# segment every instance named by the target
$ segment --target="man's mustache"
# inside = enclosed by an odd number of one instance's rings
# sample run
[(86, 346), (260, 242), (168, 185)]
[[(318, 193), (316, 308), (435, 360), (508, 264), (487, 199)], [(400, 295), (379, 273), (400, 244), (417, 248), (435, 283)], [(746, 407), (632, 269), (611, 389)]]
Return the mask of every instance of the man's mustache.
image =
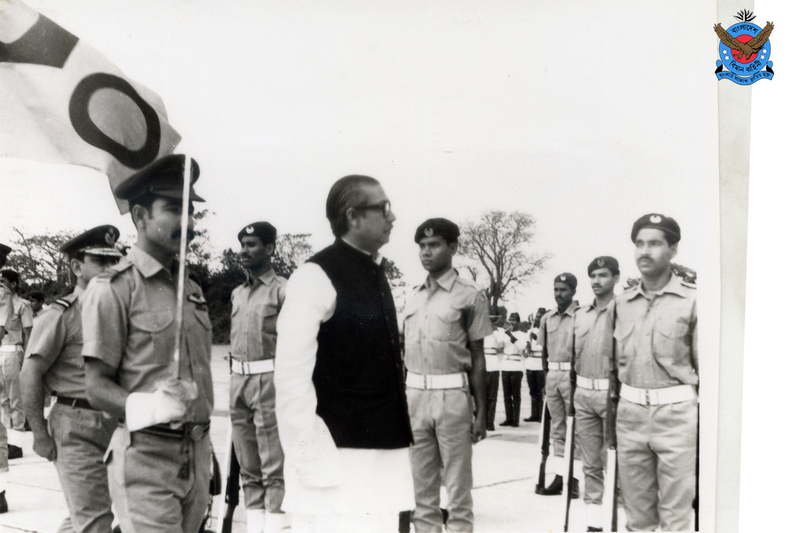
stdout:
[[(172, 233), (171, 238), (174, 239), (179, 239), (181, 234), (181, 232), (180, 228), (179, 228)], [(187, 241), (191, 241), (195, 236), (195, 234), (194, 230), (190, 229), (187, 232)]]

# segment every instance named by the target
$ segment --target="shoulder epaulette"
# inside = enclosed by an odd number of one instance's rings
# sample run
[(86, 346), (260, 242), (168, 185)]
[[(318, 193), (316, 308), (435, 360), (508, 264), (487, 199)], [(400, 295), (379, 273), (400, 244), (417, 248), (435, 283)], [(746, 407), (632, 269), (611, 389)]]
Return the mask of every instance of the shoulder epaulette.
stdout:
[(72, 293), (61, 297), (52, 302), (52, 309), (60, 310), (64, 311), (73, 305), (78, 299), (78, 294)]
[(480, 292), (483, 292), (481, 286), (476, 282), (468, 278), (463, 278), (465, 277), (457, 276), (457, 281), (464, 284), (465, 285), (475, 289)]
[(692, 283), (682, 279), (681, 278), (680, 282), (683, 286), (692, 289), (696, 289), (697, 287), (695, 283)]
[(99, 283), (108, 283), (117, 277), (121, 273), (133, 265), (130, 261), (123, 261), (125, 260), (119, 262), (119, 263), (108, 268), (94, 278)]

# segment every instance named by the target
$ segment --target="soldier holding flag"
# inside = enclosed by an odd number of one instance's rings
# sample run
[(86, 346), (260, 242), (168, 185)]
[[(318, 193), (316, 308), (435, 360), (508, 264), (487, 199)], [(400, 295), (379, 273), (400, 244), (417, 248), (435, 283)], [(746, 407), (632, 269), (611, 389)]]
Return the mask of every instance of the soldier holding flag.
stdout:
[[(191, 164), (191, 184), (199, 177), (199, 165), (179, 154), (163, 158), (125, 180), (115, 191), (117, 198), (128, 201), (138, 240), (120, 263), (92, 280), (86, 291), (82, 314), (87, 381), (90, 402), (121, 420), (109, 445), (107, 461), (110, 493), (123, 531), (198, 532), (208, 503), (211, 457), (209, 421), (213, 405), (213, 389), (210, 371), (211, 327), (206, 302), (198, 285), (186, 277), (182, 302), (177, 302), (180, 266), (176, 256), (181, 252), (181, 180), (185, 164)], [(189, 199), (195, 202), (205, 201), (190, 190)], [(189, 217), (187, 231), (191, 238), (192, 222)], [(182, 316), (177, 316), (176, 308), (183, 307)]]

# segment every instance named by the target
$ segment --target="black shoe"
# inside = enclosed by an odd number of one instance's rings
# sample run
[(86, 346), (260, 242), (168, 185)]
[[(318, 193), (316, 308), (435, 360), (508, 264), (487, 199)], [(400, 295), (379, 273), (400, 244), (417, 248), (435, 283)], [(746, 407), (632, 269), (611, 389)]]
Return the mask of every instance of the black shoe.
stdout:
[(604, 530), (600, 527), (601, 528), (590, 526), (588, 526), (587, 531), (588, 532), (601, 532)]
[(519, 427), (519, 423), (517, 422), (513, 422), (509, 425), (512, 427)]
[(447, 509), (441, 508), (440, 509), (441, 513), (442, 511), (443, 520), (443, 524), (446, 525), (449, 517), (449, 513)]
[(32, 432), (32, 430), (28, 422), (28, 420), (25, 420), (24, 424), (23, 429), (25, 432)]
[(563, 490), (563, 479), (561, 475), (556, 475), (552, 483), (548, 487), (544, 488), (537, 485), (535, 489), (536, 494), (548, 496), (553, 495), (561, 495)]
[(579, 485), (579, 481), (577, 479), (573, 478), (571, 489), (570, 498), (573, 499), (578, 499), (580, 495)]
[(8, 459), (11, 460), (21, 458), (23, 454), (22, 448), (14, 445), (8, 444)]
[(0, 492), (0, 514), (8, 512), (8, 505), (5, 496), (5, 491), (1, 491), (3, 492)]
[(530, 416), (532, 417), (525, 418), (524, 421), (527, 422), (541, 422), (541, 418), (540, 417), (536, 417)]
[(511, 426), (512, 424), (513, 423), (509, 420), (506, 420), (500, 423), (499, 422), (499, 426)]
[(495, 431), (495, 427), (494, 424), (490, 424), (486, 426), (487, 431)]
[[(410, 533), (412, 511), (401, 511), (399, 514), (399, 518), (398, 533)], [(113, 533), (117, 533), (116, 531)]]

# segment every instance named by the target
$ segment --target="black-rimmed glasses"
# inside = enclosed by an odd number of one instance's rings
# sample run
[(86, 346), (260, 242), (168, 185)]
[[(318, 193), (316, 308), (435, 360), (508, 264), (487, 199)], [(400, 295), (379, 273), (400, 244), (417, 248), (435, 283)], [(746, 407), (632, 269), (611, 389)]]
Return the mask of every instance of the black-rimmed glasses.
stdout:
[(387, 200), (376, 204), (365, 205), (356, 207), (356, 209), (377, 209), (381, 211), (384, 217), (388, 218), (388, 217), (391, 212), (391, 202)]

